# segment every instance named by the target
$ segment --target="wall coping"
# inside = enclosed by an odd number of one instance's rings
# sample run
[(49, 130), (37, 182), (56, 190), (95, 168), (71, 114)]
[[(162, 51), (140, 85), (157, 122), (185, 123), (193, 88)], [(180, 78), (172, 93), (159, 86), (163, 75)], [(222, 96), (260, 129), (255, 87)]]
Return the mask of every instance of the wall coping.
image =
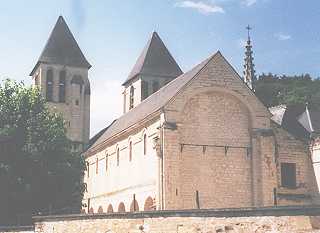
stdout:
[(24, 231), (34, 231), (34, 226), (0, 226), (0, 232), (9, 232)]
[(216, 209), (204, 209), (182, 210), (172, 210), (150, 211), (136, 212), (114, 213), (88, 214), (78, 214), (62, 215), (40, 216), (33, 216), (33, 220), (35, 223), (40, 222), (58, 221), (75, 220), (110, 219), (128, 219), (151, 218), (181, 217), (216, 217), (220, 218), (227, 217), (245, 217), (268, 216), (320, 216), (320, 205), (310, 205), (308, 206), (292, 206), (270, 207), (260, 207), (238, 208)]

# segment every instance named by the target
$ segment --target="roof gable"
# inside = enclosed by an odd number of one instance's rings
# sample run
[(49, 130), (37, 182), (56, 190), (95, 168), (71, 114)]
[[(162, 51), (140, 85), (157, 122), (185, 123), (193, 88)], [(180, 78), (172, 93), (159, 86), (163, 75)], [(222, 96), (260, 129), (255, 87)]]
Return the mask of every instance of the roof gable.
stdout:
[(122, 84), (124, 85), (133, 79), (140, 74), (156, 76), (173, 78), (177, 77), (183, 73), (179, 66), (176, 62), (157, 33), (153, 32), (151, 39), (150, 39), (140, 55), (137, 60), (133, 68), (125, 82)]
[(117, 119), (93, 144), (89, 149), (95, 147), (126, 129), (149, 116), (159, 110), (178, 93), (180, 89), (184, 86), (202, 70), (208, 63), (212, 59), (218, 54), (221, 54), (218, 52), (213, 55), (199, 64), (189, 71), (181, 75), (167, 84), (156, 92), (151, 95), (139, 104), (139, 105)]
[(37, 63), (32, 71), (30, 75), (34, 75), (33, 74), (39, 64), (41, 63), (66, 65), (78, 67), (84, 67), (89, 69), (91, 66), (83, 54), (65, 21), (60, 15), (55, 25), (45, 46), (39, 58)]

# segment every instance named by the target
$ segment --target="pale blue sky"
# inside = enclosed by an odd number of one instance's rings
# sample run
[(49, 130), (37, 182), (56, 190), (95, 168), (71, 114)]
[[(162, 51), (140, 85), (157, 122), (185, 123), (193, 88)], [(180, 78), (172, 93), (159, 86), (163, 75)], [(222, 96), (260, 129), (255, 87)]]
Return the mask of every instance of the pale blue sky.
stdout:
[(153, 30), (157, 31), (183, 70), (186, 71), (219, 49), (241, 75), (244, 55), (242, 44), (246, 37), (245, 27), (249, 22), (254, 29), (252, 35), (257, 73), (270, 72), (281, 74), (294, 74), (309, 73), (315, 77), (320, 76), (320, 30), (318, 24), (320, 20), (320, 0), (301, 1), (295, 0), (206, 0), (198, 1), (166, 0), (129, 0), (123, 1), (99, 0), (60, 0), (50, 1), (36, 0), (22, 1), (13, 0), (1, 2), (0, 9), (0, 79), (7, 77), (31, 83), (28, 75), (33, 67), (59, 15), (63, 15), (79, 44), (82, 50), (93, 67), (90, 71), (90, 78), (92, 85), (92, 96), (91, 129), (92, 135), (105, 126), (114, 118), (119, 116), (122, 110), (121, 83), (125, 79), (142, 49), (149, 38)]

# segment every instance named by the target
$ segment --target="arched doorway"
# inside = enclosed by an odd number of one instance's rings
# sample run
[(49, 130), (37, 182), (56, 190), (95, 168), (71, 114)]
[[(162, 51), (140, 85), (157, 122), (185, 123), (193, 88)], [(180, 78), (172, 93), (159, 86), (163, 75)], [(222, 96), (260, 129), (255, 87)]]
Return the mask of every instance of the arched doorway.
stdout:
[(133, 200), (130, 206), (130, 212), (137, 211), (139, 211), (139, 206), (137, 201), (135, 200)]
[(109, 204), (107, 209), (107, 213), (113, 213), (113, 206), (110, 204)]
[(86, 210), (85, 209), (81, 209), (81, 214), (86, 214)]
[(101, 206), (99, 206), (98, 211), (98, 213), (103, 213), (103, 207)]
[(90, 208), (88, 213), (90, 214), (94, 214), (94, 210), (92, 206), (91, 208)]
[(148, 211), (155, 210), (153, 198), (152, 198), (149, 196), (145, 201), (144, 207), (144, 211)]
[(125, 206), (123, 202), (121, 202), (118, 207), (118, 212), (125, 212), (126, 210), (125, 211)]

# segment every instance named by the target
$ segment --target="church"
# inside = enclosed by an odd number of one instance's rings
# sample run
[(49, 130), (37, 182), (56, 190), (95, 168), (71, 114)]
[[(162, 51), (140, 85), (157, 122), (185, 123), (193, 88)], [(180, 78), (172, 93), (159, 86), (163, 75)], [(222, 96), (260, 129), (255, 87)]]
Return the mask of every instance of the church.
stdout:
[[(39, 86), (51, 109), (61, 112), (65, 118), (68, 136), (74, 142), (74, 150), (83, 151), (87, 168), (83, 179), (87, 186), (83, 200), (83, 213), (104, 213), (134, 211), (256, 207), (287, 205), (309, 205), (315, 202), (318, 197), (318, 190), (312, 160), (309, 137), (313, 129), (308, 131), (306, 127), (310, 125), (307, 107), (299, 110), (293, 119), (286, 117), (289, 108), (283, 106), (268, 110), (255, 95), (255, 75), (251, 40), (249, 34), (246, 46), (244, 72), (242, 78), (219, 50), (188, 71), (183, 72), (158, 34), (154, 31), (130, 73), (123, 83), (123, 114), (89, 140), (90, 118), (90, 88), (88, 72), (91, 66), (84, 56), (63, 18), (59, 18), (41, 55), (31, 74), (35, 84)], [(306, 133), (301, 138), (301, 132)]]

